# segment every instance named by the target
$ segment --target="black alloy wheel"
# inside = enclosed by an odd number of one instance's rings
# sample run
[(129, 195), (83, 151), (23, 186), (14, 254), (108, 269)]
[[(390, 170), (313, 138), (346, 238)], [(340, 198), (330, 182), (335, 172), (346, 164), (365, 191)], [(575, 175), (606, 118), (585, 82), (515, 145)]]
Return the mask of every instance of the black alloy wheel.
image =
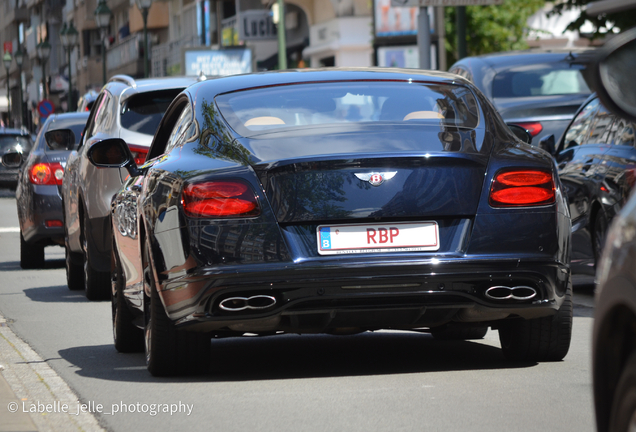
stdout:
[(25, 241), (21, 230), (20, 233), (20, 267), (24, 269), (34, 269), (43, 268), (45, 260), (44, 246), (36, 244), (30, 244)]
[(499, 338), (504, 356), (511, 361), (527, 361), (531, 362), (554, 361), (560, 361), (565, 357), (569, 349), (571, 339), (573, 315), (572, 294), (572, 283), (570, 279), (564, 300), (556, 315), (528, 320), (520, 318), (504, 321), (499, 328)]
[(77, 264), (78, 261), (82, 263), (83, 258), (82, 254), (70, 252), (67, 239), (65, 239), (65, 262), (67, 285), (70, 290), (83, 290), (85, 287), (84, 282), (84, 268), (83, 264)]
[(609, 431), (626, 432), (636, 430), (636, 353), (632, 353), (627, 362), (619, 379), (612, 401), (609, 429)]
[(114, 345), (118, 352), (127, 353), (140, 352), (144, 352), (144, 331), (133, 324), (134, 316), (128, 307), (125, 300), (123, 291), (124, 287), (123, 269), (113, 241), (112, 252), (111, 251), (112, 259), (111, 282), (112, 292), (111, 301)]
[(87, 299), (92, 301), (99, 300), (106, 300), (110, 298), (111, 285), (109, 272), (103, 272), (95, 270), (92, 265), (91, 248), (88, 243), (87, 229), (88, 225), (88, 218), (85, 211), (84, 214), (84, 223), (82, 227), (82, 243), (84, 254), (84, 278), (85, 292)]
[(154, 376), (168, 376), (202, 374), (208, 371), (211, 351), (211, 338), (209, 334), (204, 333), (181, 331), (176, 330), (173, 323), (167, 315), (156, 288), (152, 274), (148, 245), (144, 249), (143, 266), (144, 292), (151, 295), (144, 295), (145, 331), (145, 348), (147, 369)]
[[(67, 285), (70, 290), (84, 290), (85, 286), (84, 282), (84, 262), (83, 264), (84, 257), (82, 253), (72, 252), (70, 247), (66, 223), (65, 221), (64, 225), (64, 236), (65, 258), (65, 265)], [(64, 216), (64, 221), (69, 220), (68, 215), (67, 217), (64, 204), (63, 202)]]

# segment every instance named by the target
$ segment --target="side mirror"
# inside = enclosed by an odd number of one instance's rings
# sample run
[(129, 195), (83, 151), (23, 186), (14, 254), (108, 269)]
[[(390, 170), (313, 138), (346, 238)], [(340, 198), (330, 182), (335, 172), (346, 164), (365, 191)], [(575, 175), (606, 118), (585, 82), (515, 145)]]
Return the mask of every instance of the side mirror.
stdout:
[(47, 146), (52, 150), (73, 150), (75, 146), (75, 135), (73, 131), (69, 129), (60, 129), (58, 130), (52, 130), (45, 133), (45, 138)]
[(516, 137), (523, 141), (524, 142), (530, 145), (532, 142), (532, 136), (529, 131), (522, 127), (516, 124), (508, 123), (507, 124), (507, 125)]
[(553, 134), (551, 134), (542, 138), (541, 138), (538, 144), (538, 147), (546, 151), (552, 155), (556, 154), (555, 153), (555, 138)]
[(14, 151), (7, 153), (2, 156), (2, 165), (3, 165), (8, 168), (17, 168), (21, 166), (22, 162), (22, 154), (18, 152), (12, 152)]
[(134, 177), (139, 175), (140, 171), (135, 163), (134, 158), (128, 146), (124, 140), (117, 138), (108, 139), (92, 144), (90, 148), (87, 152), (87, 156), (90, 162), (97, 167), (102, 168), (126, 168), (130, 175)]
[(636, 68), (636, 29), (631, 29), (614, 37), (603, 46), (584, 72), (584, 76), (589, 86), (596, 91), (603, 105), (614, 114), (631, 121), (636, 121), (636, 87), (633, 80), (634, 72)]

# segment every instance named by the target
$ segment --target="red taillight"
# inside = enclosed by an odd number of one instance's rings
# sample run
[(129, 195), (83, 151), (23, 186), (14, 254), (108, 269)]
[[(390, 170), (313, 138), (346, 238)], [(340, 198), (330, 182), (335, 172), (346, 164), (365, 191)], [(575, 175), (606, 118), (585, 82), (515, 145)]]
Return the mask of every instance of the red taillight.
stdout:
[(137, 166), (140, 166), (144, 164), (146, 159), (147, 154), (149, 149), (148, 147), (139, 146), (137, 145), (129, 144), (129, 149), (130, 149), (133, 156), (135, 162)]
[(182, 204), (186, 215), (193, 217), (250, 217), (257, 216), (260, 212), (256, 197), (251, 188), (247, 184), (240, 181), (215, 181), (188, 185), (184, 188), (182, 195)]
[(530, 134), (533, 137), (537, 135), (541, 132), (543, 128), (540, 122), (528, 122), (524, 123), (515, 123), (519, 126), (527, 130)]
[(489, 200), (491, 206), (496, 207), (525, 206), (547, 205), (555, 202), (555, 186), (551, 172), (534, 170), (516, 170), (497, 173), (492, 183)]
[(38, 185), (62, 185), (64, 170), (60, 163), (37, 163), (30, 168), (30, 183)]
[(45, 222), (45, 226), (49, 228), (59, 227), (63, 227), (63, 224), (61, 220), (46, 220)]

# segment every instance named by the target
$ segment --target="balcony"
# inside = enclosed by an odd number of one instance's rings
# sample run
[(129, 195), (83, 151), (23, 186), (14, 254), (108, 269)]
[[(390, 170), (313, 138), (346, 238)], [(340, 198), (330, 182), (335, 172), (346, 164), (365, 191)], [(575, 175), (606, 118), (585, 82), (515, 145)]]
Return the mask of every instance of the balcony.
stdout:
[(144, 72), (143, 59), (143, 36), (139, 34), (134, 34), (112, 46), (106, 51), (108, 75), (124, 74), (136, 77), (142, 77)]
[(28, 10), (26, 6), (21, 6), (19, 7), (11, 7), (7, 13), (6, 20), (5, 22), (8, 24), (15, 22), (17, 23), (24, 22), (29, 20), (29, 14)]
[(189, 47), (201, 46), (199, 37), (195, 35), (181, 39), (152, 47), (151, 66), (151, 77), (159, 77), (170, 76), (183, 74), (182, 67), (183, 49)]

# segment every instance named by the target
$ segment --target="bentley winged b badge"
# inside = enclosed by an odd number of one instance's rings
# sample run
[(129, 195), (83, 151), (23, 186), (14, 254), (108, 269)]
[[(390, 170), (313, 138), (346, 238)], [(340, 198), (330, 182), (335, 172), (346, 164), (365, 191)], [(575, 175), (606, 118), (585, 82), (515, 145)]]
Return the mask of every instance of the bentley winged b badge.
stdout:
[(382, 184), (385, 180), (389, 180), (397, 174), (397, 170), (393, 172), (385, 172), (379, 173), (375, 172), (369, 173), (353, 173), (357, 178), (363, 181), (367, 181), (373, 186), (378, 186)]

